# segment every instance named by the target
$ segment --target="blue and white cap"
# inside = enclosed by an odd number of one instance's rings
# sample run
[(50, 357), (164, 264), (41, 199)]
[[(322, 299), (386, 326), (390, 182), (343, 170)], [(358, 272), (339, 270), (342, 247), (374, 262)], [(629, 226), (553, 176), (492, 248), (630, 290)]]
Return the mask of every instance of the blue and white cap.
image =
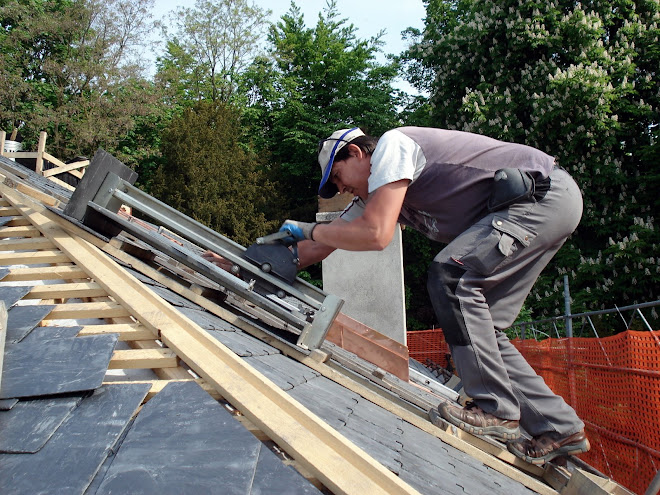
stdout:
[(337, 194), (338, 190), (335, 184), (328, 180), (335, 160), (336, 153), (352, 140), (365, 134), (357, 126), (349, 129), (343, 129), (336, 131), (329, 137), (319, 142), (318, 159), (322, 172), (322, 178), (320, 183), (318, 192), (321, 197), (325, 199), (331, 198)]

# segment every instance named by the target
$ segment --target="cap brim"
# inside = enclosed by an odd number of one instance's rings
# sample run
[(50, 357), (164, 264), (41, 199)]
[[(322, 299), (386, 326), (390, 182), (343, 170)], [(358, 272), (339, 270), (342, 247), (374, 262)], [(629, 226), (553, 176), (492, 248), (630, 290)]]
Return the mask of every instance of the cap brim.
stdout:
[(319, 189), (318, 193), (321, 198), (325, 199), (329, 199), (333, 197), (338, 193), (338, 189), (336, 185), (328, 180)]

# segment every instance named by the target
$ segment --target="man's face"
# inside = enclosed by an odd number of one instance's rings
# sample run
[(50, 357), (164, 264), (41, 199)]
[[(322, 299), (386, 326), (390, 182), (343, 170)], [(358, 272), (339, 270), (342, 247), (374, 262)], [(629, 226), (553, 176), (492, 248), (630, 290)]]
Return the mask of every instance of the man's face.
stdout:
[(347, 159), (334, 163), (332, 169), (330, 176), (330, 181), (336, 185), (340, 193), (348, 192), (366, 201), (368, 194), (368, 180), (370, 173), (370, 157), (364, 153), (355, 145), (356, 151), (354, 154), (352, 149), (351, 154)]

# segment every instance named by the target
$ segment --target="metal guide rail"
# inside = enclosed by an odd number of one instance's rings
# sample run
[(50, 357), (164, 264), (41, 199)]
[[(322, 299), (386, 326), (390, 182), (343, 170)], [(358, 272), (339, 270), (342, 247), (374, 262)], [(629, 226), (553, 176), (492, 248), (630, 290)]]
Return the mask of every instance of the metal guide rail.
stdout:
[[(329, 329), (343, 304), (343, 300), (325, 292), (298, 278), (291, 282), (277, 276), (268, 263), (256, 264), (245, 256), (246, 248), (236, 243), (145, 193), (128, 182), (138, 176), (127, 174), (123, 164), (100, 149), (92, 161), (88, 171), (65, 209), (64, 214), (79, 220), (85, 225), (105, 235), (116, 235), (122, 230), (162, 251), (177, 261), (205, 276), (236, 295), (258, 306), (286, 324), (298, 335), (297, 344), (300, 348), (311, 350), (321, 346)], [(149, 217), (162, 226), (203, 249), (213, 251), (232, 263), (234, 272), (240, 273), (240, 277), (226, 271), (201, 257), (199, 253), (181, 246), (117, 214), (121, 204), (127, 205)], [(295, 263), (295, 258), (288, 247), (283, 249)]]

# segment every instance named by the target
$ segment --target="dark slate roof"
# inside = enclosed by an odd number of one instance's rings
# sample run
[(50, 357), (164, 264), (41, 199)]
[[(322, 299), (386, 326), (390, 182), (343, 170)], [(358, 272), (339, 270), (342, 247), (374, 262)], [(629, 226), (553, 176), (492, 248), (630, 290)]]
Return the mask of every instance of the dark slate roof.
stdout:
[[(315, 487), (240, 424), (231, 413), (194, 382), (172, 382), (140, 408), (150, 387), (145, 384), (101, 384), (118, 337), (114, 335), (76, 337), (79, 327), (37, 328), (51, 307), (15, 305), (27, 290), (0, 283), (0, 295), (9, 309), (8, 330), (0, 406), (0, 486), (11, 494), (62, 493), (151, 493), (293, 494), (319, 493)], [(329, 379), (147, 277), (139, 275), (144, 283), (294, 398), (421, 493), (442, 494), (484, 493), (508, 495), (534, 493), (528, 488)]]

